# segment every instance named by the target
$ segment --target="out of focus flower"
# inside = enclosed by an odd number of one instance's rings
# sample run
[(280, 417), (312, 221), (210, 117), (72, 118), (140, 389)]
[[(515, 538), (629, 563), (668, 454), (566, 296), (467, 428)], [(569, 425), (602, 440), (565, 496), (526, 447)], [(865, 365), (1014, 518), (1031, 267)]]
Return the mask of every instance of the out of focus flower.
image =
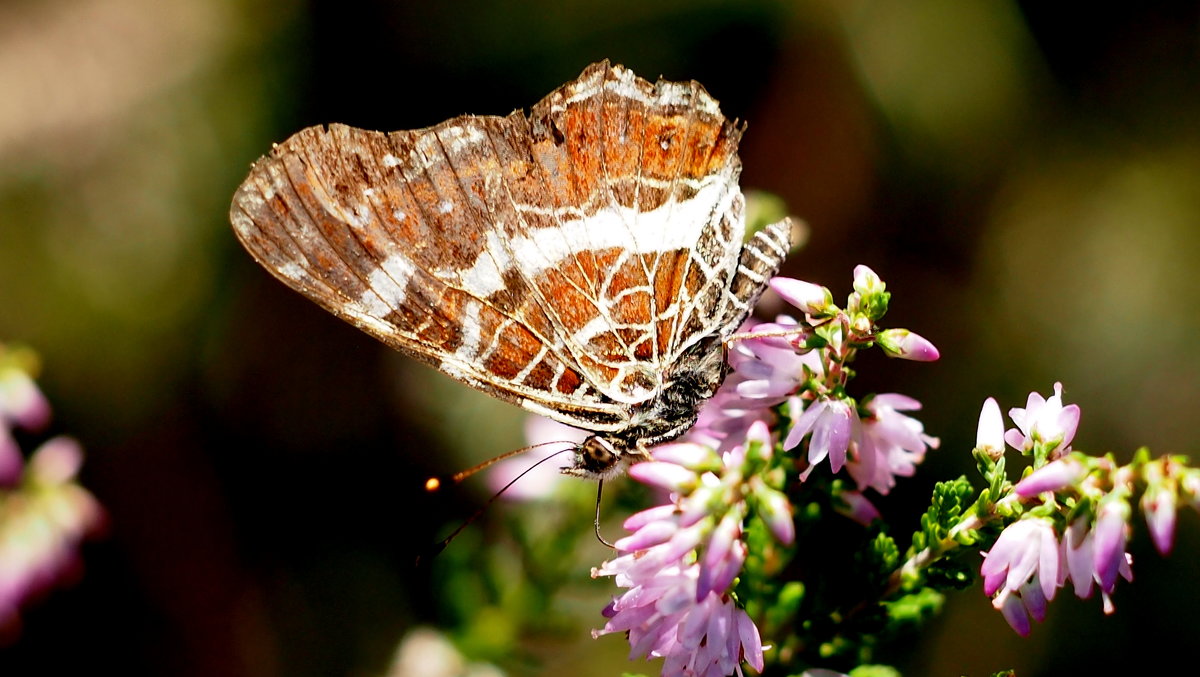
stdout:
[(407, 633), (394, 654), (391, 664), (385, 674), (386, 677), (503, 677), (504, 672), (489, 663), (469, 662), (444, 635), (430, 628), (419, 627)]
[(31, 455), (19, 490), (0, 493), (0, 627), (16, 623), (21, 605), (27, 600), (78, 572), (78, 552), (80, 542), (100, 525), (104, 513), (92, 495), (73, 481), (83, 458), (78, 444), (64, 436), (47, 441)]
[(31, 377), (14, 363), (6, 363), (7, 354), (4, 345), (0, 343), (0, 487), (13, 486), (19, 481), (24, 463), (20, 450), (11, 432), (11, 427), (32, 431), (39, 430), (49, 422), (50, 414), (48, 402)]
[(1080, 408), (1074, 404), (1064, 406), (1062, 402), (1062, 383), (1055, 383), (1053, 396), (1046, 398), (1035, 392), (1030, 394), (1025, 408), (1014, 408), (1008, 413), (1018, 428), (1006, 431), (1005, 440), (1016, 449), (1026, 451), (1033, 449), (1035, 443), (1041, 443), (1053, 446), (1052, 458), (1058, 458), (1070, 451), (1070, 445), (1075, 435), (1080, 419)]
[(1142, 497), (1141, 504), (1152, 539), (1160, 554), (1167, 555), (1173, 546), (1176, 516), (1178, 486), (1174, 477), (1163, 471), (1166, 461), (1147, 463), (1143, 472), (1147, 481), (1147, 487)]
[(39, 430), (48, 423), (50, 416), (49, 403), (29, 374), (15, 366), (0, 367), (0, 422), (5, 422), (16, 427), (29, 430)]
[(858, 491), (844, 491), (838, 495), (841, 505), (835, 503), (834, 507), (837, 512), (865, 526), (881, 518), (881, 514), (871, 501)]
[(27, 373), (13, 364), (13, 353), (0, 343), (0, 630), (11, 632), (19, 625), (21, 607), (29, 600), (78, 573), (80, 542), (98, 528), (103, 518), (102, 510), (91, 494), (77, 484), (75, 478), (82, 462), (82, 453), (78, 443), (66, 437), (55, 437), (45, 442), (25, 460), (12, 435), (10, 425), (34, 431), (49, 422), (50, 411), (46, 400)]
[[(523, 501), (534, 500), (551, 496), (564, 478), (560, 468), (570, 464), (571, 458), (570, 454), (563, 454), (560, 461), (549, 460), (538, 464), (550, 456), (568, 449), (574, 449), (588, 437), (588, 432), (562, 424), (541, 416), (531, 415), (525, 418), (525, 437), (528, 444), (534, 447), (527, 452), (498, 462), (487, 471), (487, 484), (493, 492), (504, 490), (503, 497), (508, 500)], [(520, 481), (514, 481), (520, 475)]]

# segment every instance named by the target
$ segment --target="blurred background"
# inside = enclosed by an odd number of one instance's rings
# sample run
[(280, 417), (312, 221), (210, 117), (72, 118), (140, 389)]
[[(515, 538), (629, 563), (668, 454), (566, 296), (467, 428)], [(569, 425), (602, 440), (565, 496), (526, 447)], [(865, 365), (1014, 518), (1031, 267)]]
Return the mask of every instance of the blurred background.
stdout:
[[(273, 281), (236, 243), (227, 221), (228, 202), (253, 160), (302, 126), (336, 121), (379, 130), (425, 127), (460, 113), (503, 114), (528, 106), (596, 60), (608, 57), (645, 77), (700, 80), (730, 116), (746, 120), (743, 186), (773, 192), (810, 225), (811, 237), (784, 272), (848, 293), (853, 264), (870, 264), (894, 291), (891, 322), (933, 339), (944, 357), (932, 366), (864, 357), (857, 393), (899, 391), (923, 400), (926, 429), (944, 440), (920, 473), (881, 503), (900, 535), (911, 531), (933, 482), (967, 472), (979, 404), (994, 394), (1006, 409), (1059, 380), (1084, 413), (1076, 448), (1128, 458), (1143, 443), (1154, 453), (1195, 453), (1200, 362), (1200, 4), (1137, 3), (1111, 9), (1038, 2), (613, 0), (436, 3), (375, 0), (7, 0), (0, 3), (0, 341), (28, 344), (42, 356), (40, 383), (56, 409), (52, 432), (71, 432), (87, 450), (81, 480), (108, 510), (108, 530), (84, 547), (84, 576), (27, 609), (19, 639), (0, 650), (0, 674), (301, 675), (387, 675), (402, 637), (421, 625), (439, 628), (469, 655), (513, 674), (610, 675), (658, 667), (626, 663), (620, 637), (589, 638), (610, 588), (586, 576), (607, 552), (590, 537), (590, 485), (553, 508), (500, 504), (428, 566), (413, 567), (413, 557), (460, 522), (488, 493), (481, 480), (434, 501), (419, 483), (521, 445), (522, 413), (475, 394), (388, 350)], [(949, 597), (946, 612), (899, 660), (908, 675), (976, 675), (1011, 666), (1023, 675), (1105, 674), (1167, 667), (1169, 650), (1197, 636), (1199, 520), (1188, 511), (1172, 558), (1156, 556), (1142, 527), (1133, 540), (1135, 583), (1118, 585), (1115, 616), (1103, 617), (1099, 601), (1061, 596), (1028, 640), (1015, 637), (977, 588)], [(562, 534), (558, 549), (529, 550), (522, 529)], [(615, 497), (609, 534), (638, 501)]]

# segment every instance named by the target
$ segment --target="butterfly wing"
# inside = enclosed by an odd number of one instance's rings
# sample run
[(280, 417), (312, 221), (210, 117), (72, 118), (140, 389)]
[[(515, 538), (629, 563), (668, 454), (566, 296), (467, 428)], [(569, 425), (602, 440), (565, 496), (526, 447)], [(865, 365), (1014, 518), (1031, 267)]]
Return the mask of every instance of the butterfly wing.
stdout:
[(599, 432), (619, 430), (628, 423), (631, 407), (655, 396), (673, 359), (693, 342), (720, 329), (739, 258), (742, 223), (736, 145), (740, 132), (721, 116), (716, 104), (696, 83), (648, 83), (622, 68), (599, 63), (540, 101), (527, 116), (518, 111), (506, 117), (463, 116), (426, 129), (386, 134), (337, 125), (303, 129), (256, 163), (234, 197), (230, 220), (247, 250), (280, 280), (366, 332), (476, 388), (566, 423)]

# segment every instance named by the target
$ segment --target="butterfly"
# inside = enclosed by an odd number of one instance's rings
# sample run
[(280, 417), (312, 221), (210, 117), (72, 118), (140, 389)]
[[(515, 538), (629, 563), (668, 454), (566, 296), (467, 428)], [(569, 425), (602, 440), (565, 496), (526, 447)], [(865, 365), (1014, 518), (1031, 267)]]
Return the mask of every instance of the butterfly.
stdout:
[(791, 228), (786, 219), (763, 229), (744, 242), (744, 199), (738, 184), (741, 165), (736, 150), (743, 129), (723, 116), (716, 101), (696, 82), (649, 82), (606, 60), (592, 65), (524, 112), (502, 116), (461, 116), (424, 129), (383, 133), (337, 124), (304, 128), (257, 161), (233, 198), (230, 217), (236, 236), (255, 259), (283, 283), (386, 344), (478, 390), (590, 433), (564, 473), (603, 479), (646, 457), (648, 447), (681, 436), (696, 421), (700, 405), (714, 394), (726, 374), (725, 344), (742, 323), (790, 248)]

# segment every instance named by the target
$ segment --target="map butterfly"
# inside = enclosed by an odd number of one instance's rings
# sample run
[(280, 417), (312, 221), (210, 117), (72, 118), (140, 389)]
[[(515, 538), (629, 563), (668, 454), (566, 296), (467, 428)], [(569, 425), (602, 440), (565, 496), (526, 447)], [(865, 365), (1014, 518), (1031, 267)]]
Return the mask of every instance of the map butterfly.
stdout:
[(724, 118), (716, 102), (697, 82), (647, 82), (623, 67), (601, 61), (535, 104), (527, 115), (519, 110), (507, 116), (461, 116), (425, 129), (384, 133), (337, 125), (306, 127), (256, 162), (234, 196), (230, 216), (237, 237), (257, 261), (284, 283), (372, 336), (470, 386), (544, 416), (590, 432), (566, 473), (603, 479), (646, 457), (647, 447), (679, 437), (695, 422), (700, 404), (713, 395), (726, 374), (725, 343), (743, 321), (790, 248), (791, 227), (787, 220), (764, 228), (744, 243), (744, 200), (738, 185), (740, 127)]

